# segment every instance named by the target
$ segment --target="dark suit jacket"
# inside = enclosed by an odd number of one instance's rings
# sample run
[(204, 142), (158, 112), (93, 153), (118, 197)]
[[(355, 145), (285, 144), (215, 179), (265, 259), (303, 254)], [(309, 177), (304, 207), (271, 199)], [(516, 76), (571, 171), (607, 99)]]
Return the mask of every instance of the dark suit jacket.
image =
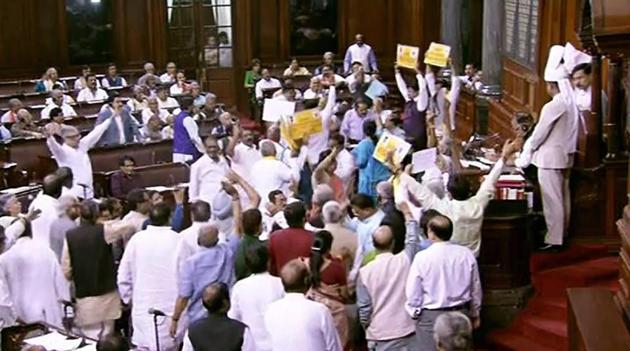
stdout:
[(226, 316), (208, 315), (207, 317), (196, 321), (191, 324), (189, 328), (189, 337), (195, 351), (240, 351), (243, 344), (246, 325), (236, 320), (231, 319)]
[[(140, 134), (137, 123), (133, 120), (127, 109), (123, 109), (121, 113), (125, 139), (125, 143), (130, 143), (134, 141), (135, 136), (138, 140), (142, 140), (141, 134)], [(98, 141), (97, 146), (116, 145), (120, 145), (119, 137), (118, 124), (113, 121)], [(96, 123), (97, 125), (103, 122), (112, 115), (112, 111), (109, 107), (99, 113)]]

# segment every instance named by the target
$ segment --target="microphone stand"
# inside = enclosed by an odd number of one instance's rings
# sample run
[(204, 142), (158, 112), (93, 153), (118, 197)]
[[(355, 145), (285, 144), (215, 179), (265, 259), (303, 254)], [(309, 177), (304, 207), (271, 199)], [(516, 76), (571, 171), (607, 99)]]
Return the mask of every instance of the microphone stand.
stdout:
[(157, 320), (158, 316), (157, 314), (153, 314), (153, 319), (155, 336), (156, 346), (157, 351), (160, 351), (159, 335), (158, 330), (158, 324)]

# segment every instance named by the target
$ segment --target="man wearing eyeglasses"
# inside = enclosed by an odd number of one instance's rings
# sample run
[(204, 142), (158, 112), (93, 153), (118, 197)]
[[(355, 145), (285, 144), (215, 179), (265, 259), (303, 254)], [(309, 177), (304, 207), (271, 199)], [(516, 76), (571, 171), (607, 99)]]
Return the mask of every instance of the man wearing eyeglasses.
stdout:
[(79, 198), (88, 199), (93, 198), (93, 184), (92, 167), (88, 152), (99, 140), (103, 134), (109, 127), (113, 118), (111, 116), (98, 125), (88, 134), (83, 139), (77, 127), (70, 126), (64, 126), (61, 130), (61, 136), (64, 143), (60, 145), (55, 139), (52, 131), (46, 129), (47, 140), (47, 144), (59, 167), (67, 167), (71, 169), (74, 176), (71, 191), (72, 194)]

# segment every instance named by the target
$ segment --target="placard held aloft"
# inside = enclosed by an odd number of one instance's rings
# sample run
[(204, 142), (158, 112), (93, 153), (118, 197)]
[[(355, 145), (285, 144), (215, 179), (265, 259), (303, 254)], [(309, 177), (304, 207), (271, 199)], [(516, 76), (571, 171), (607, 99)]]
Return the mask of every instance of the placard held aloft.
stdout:
[(283, 117), (293, 115), (295, 108), (295, 102), (291, 102), (287, 101), (272, 99), (265, 99), (264, 103), (262, 120), (269, 122), (276, 122)]
[(451, 50), (450, 46), (433, 42), (429, 45), (429, 49), (425, 52), (425, 56), (424, 63), (440, 67), (445, 67), (448, 65), (448, 61), (450, 54), (450, 50)]
[(397, 49), (397, 65), (405, 68), (416, 69), (419, 57), (420, 49), (417, 47), (398, 44)]
[(401, 138), (390, 134), (383, 134), (376, 145), (373, 157), (382, 163), (386, 163), (387, 157), (390, 152), (393, 151), (393, 160), (394, 164), (400, 164), (409, 151), (411, 147), (411, 145)]

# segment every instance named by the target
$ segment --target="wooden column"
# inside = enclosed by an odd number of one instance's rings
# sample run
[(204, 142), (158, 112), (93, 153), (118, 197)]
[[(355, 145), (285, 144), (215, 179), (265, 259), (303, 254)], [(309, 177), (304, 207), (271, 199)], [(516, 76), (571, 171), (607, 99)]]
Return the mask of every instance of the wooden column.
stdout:
[(621, 102), (622, 104), (621, 90), (622, 62), (620, 58), (615, 56), (610, 58), (608, 73), (608, 85), (607, 89), (608, 99), (608, 107), (606, 119), (604, 126), (604, 130), (607, 136), (607, 150), (606, 159), (609, 160), (616, 159), (622, 157), (620, 154), (620, 131), (621, 125), (620, 121), (621, 115)]
[(483, 28), (482, 57), (483, 78), (485, 85), (500, 85), (502, 68), (501, 59), (503, 26), (504, 0), (495, 0), (493, 1), (485, 1), (483, 7)]
[(454, 66), (459, 72), (463, 72), (463, 51), (463, 41), (461, 29), (462, 28), (461, 24), (462, 16), (463, 0), (441, 0), (441, 39), (443, 43), (451, 47), (450, 56)]

